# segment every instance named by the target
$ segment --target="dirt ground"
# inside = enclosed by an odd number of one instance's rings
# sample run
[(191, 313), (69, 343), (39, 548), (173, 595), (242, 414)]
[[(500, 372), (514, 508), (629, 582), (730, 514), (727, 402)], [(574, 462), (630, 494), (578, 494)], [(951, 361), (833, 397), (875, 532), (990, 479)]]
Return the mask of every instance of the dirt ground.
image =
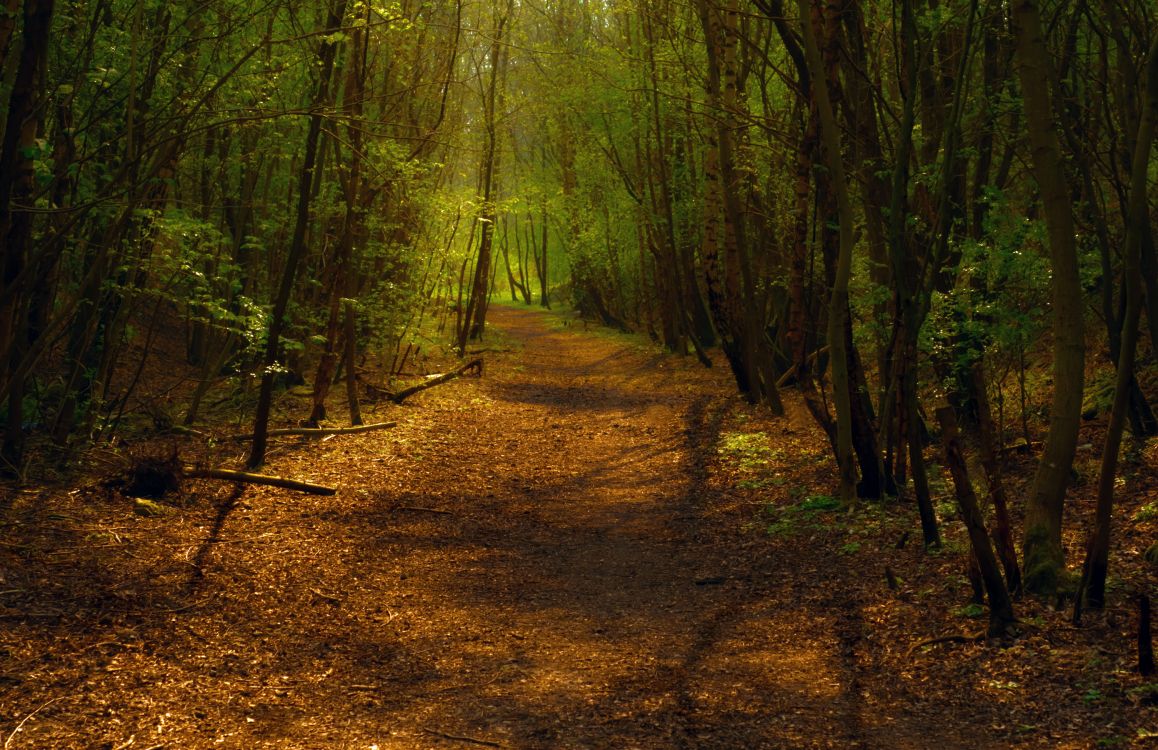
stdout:
[[(1078, 629), (1044, 603), (1018, 602), (1023, 635), (1008, 644), (930, 639), (984, 630), (967, 610), (968, 587), (960, 578), (964, 536), (947, 525), (947, 552), (931, 556), (920, 550), (914, 509), (894, 504), (838, 514), (817, 500), (835, 483), (826, 447), (802, 407), (789, 398), (787, 417), (773, 420), (736, 399), (726, 371), (658, 353), (639, 339), (592, 331), (531, 310), (495, 306), (483, 377), (459, 379), (372, 415), (398, 421), (396, 429), (311, 441), (279, 440), (265, 471), (337, 486), (336, 497), (317, 497), (271, 488), (188, 480), (165, 516), (137, 516), (131, 499), (99, 483), (9, 491), (0, 548), (0, 741), (8, 748), (513, 748), (862, 748), (1145, 747), (1158, 724), (1145, 682), (1131, 671), (1133, 612), (1127, 600)], [(242, 457), (243, 446), (216, 447)]]

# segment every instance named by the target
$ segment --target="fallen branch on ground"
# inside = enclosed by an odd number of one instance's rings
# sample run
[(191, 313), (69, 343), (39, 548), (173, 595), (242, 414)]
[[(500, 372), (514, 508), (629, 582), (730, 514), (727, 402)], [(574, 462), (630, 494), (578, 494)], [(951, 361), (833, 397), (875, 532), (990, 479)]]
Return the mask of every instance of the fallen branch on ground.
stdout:
[(59, 696), (44, 703), (23, 718), (12, 731), (4, 742), (3, 749), (7, 750), (18, 733), (22, 732), (25, 724), (37, 714), (44, 709), (67, 696)]
[(189, 478), (195, 478), (214, 479), (261, 485), (273, 486), (321, 495), (336, 495), (336, 488), (280, 477), (223, 469), (205, 469), (189, 468), (184, 470), (183, 475)]
[(498, 748), (505, 747), (502, 744), (488, 740), (480, 739), (468, 736), (451, 734), (423, 726), (423, 731), (435, 736), (445, 739)]
[[(354, 434), (395, 427), (397, 422), (392, 421), (372, 424), (338, 428), (281, 428), (267, 431), (267, 437), (292, 436), (317, 437), (325, 436)], [(255, 437), (252, 433), (230, 435), (227, 439), (240, 441), (251, 440)]]
[(383, 399), (389, 399), (393, 396), (392, 392), (373, 383), (366, 379), (359, 373), (357, 376), (358, 381), (364, 388), (368, 400), (375, 403)]
[(906, 659), (911, 658), (914, 652), (922, 648), (943, 643), (962, 643), (979, 642), (985, 639), (985, 632), (974, 634), (955, 634), (938, 637), (919, 642), (910, 647), (906, 654)]
[(391, 401), (396, 404), (400, 404), (409, 397), (422, 391), (455, 379), (473, 370), (481, 378), (483, 371), (483, 360), (479, 358), (471, 361), (452, 371), (431, 377), (425, 381), (410, 387), (391, 396)]

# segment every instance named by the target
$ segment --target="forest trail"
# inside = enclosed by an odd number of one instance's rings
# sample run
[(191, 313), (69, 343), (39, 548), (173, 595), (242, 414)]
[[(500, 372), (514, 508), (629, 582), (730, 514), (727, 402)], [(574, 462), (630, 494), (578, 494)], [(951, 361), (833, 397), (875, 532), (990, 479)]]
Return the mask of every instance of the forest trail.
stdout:
[(78, 541), (60, 565), (88, 579), (86, 595), (61, 602), (35, 574), (7, 585), (42, 589), (46, 621), (5, 622), (6, 674), (25, 676), (2, 684), (0, 703), (10, 747), (193, 748), (846, 748), (998, 747), (960, 711), (938, 717), (875, 692), (873, 686), (895, 679), (866, 672), (856, 595), (841, 579), (847, 561), (800, 538), (775, 542), (742, 530), (742, 515), (723, 506), (709, 476), (725, 414), (739, 406), (721, 372), (662, 355), (630, 338), (569, 328), (536, 311), (495, 306), (485, 374), (425, 392), (389, 414), (401, 424), (393, 431), (338, 438), (273, 453), (271, 471), (338, 484), (336, 498), (314, 498), (258, 486), (231, 493), (208, 485), (178, 517), (145, 520), (122, 512), (100, 544)]

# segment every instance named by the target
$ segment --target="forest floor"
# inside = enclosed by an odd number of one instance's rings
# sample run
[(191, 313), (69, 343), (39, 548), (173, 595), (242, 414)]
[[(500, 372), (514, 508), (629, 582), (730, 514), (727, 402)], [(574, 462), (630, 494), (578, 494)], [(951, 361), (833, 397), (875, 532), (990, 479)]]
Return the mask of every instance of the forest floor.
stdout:
[[(132, 500), (98, 481), (7, 490), (0, 550), (0, 742), (3, 748), (380, 748), (1065, 748), (1149, 746), (1158, 730), (1152, 687), (1132, 670), (1135, 613), (1125, 588), (1152, 585), (1152, 574), (1135, 571), (1111, 593), (1116, 606), (1074, 629), (1067, 613), (1033, 601), (1017, 602), (1021, 636), (1001, 644), (972, 638), (985, 627), (962, 575), (965, 539), (951, 513), (951, 489), (939, 486), (947, 549), (935, 555), (921, 551), (915, 511), (905, 504), (866, 504), (851, 513), (834, 510), (830, 452), (803, 407), (790, 398), (787, 417), (773, 419), (736, 399), (726, 371), (663, 355), (641, 339), (595, 331), (537, 311), (495, 306), (482, 378), (461, 378), (371, 416), (399, 421), (395, 429), (316, 441), (280, 440), (265, 471), (337, 486), (336, 497), (315, 497), (272, 488), (187, 480), (163, 517), (137, 516)], [(308, 410), (288, 396), (281, 403), (286, 422)], [(243, 456), (243, 446), (220, 443), (214, 458)], [(1032, 459), (1013, 459), (1015, 477), (1027, 475)]]

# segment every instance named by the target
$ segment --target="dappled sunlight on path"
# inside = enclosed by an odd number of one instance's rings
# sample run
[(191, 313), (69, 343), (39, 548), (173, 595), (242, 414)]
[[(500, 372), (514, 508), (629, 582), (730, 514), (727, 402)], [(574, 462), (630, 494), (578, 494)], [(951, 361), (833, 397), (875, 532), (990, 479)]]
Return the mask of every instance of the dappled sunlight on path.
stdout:
[(494, 307), (485, 374), (428, 390), (388, 412), (397, 429), (308, 444), (274, 454), (273, 471), (324, 480), (340, 488), (335, 498), (307, 498), (265, 486), (221, 491), (164, 520), (136, 518), (91, 548), (73, 539), (71, 566), (86, 577), (86, 595), (54, 604), (52, 620), (8, 639), (31, 675), (3, 694), (10, 717), (45, 703), (45, 689), (59, 694), (19, 735), (27, 747), (426, 748), (846, 748), (998, 747), (966, 729), (968, 718), (929, 726), (909, 707), (873, 691), (862, 677), (865, 624), (857, 594), (844, 580), (843, 563), (803, 538), (773, 538), (744, 529), (756, 510), (738, 506), (715, 477), (724, 427), (741, 407), (724, 372), (701, 369), (693, 360), (662, 356), (637, 338), (568, 329), (536, 310)]
[[(844, 747), (859, 745), (867, 732), (830, 610), (805, 611), (766, 585), (769, 572), (756, 570), (705, 529), (714, 500), (705, 467), (715, 454), (719, 423), (731, 402), (720, 374), (658, 356), (629, 339), (545, 329), (550, 320), (534, 312), (503, 307), (492, 310), (492, 322), (518, 351), (492, 367), (448, 426), (445, 445), (422, 460), (462, 480), (457, 486), (425, 486), (424, 501), (454, 515), (407, 516), (378, 553), (407, 572), (409, 621), (421, 616), (408, 640), (410, 648), (436, 655), (435, 693), (418, 708), (448, 733), (481, 738), (511, 747)], [(458, 409), (454, 402), (430, 399), (422, 408)], [(385, 494), (378, 501), (386, 506), (403, 501)], [(903, 735), (893, 745), (907, 746)]]

